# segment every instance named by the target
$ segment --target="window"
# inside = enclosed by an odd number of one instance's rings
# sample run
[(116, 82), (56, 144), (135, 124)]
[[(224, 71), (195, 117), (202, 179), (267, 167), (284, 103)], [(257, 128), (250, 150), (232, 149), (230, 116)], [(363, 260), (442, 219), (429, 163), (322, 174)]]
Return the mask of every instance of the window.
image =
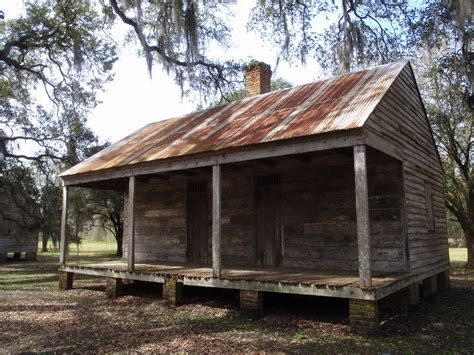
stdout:
[(434, 210), (433, 209), (433, 200), (432, 187), (429, 183), (425, 183), (425, 198), (426, 208), (427, 222), (427, 226), (428, 232), (434, 232), (435, 230)]
[(278, 185), (279, 183), (279, 176), (277, 175), (260, 175), (256, 177), (256, 185), (259, 186), (267, 186)]

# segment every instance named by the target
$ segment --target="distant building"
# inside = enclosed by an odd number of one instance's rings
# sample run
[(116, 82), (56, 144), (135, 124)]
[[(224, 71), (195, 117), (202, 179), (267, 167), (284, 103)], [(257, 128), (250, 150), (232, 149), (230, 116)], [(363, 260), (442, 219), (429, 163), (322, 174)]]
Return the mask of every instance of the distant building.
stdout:
[[(20, 259), (23, 252), (26, 260), (36, 260), (38, 247), (38, 228), (33, 216), (37, 213), (37, 205), (25, 204), (25, 199), (7, 186), (0, 186), (0, 262), (6, 262), (10, 252), (14, 259)], [(4, 142), (1, 138), (2, 133), (0, 130), (0, 165), (6, 154), (6, 148)]]

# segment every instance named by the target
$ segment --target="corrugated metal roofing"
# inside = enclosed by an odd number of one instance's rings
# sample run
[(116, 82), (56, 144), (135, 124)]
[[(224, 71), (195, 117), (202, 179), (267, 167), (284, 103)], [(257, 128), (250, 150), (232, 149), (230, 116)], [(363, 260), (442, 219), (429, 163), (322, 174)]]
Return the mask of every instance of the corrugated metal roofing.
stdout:
[(326, 132), (351, 129), (361, 127), (406, 63), (394, 63), (344, 75), (296, 87), (247, 98), (225, 105), (150, 124), (114, 144), (81, 163), (64, 172), (62, 176), (72, 175), (127, 165), (184, 156), (191, 154), (216, 151), (268, 142), (320, 134)]

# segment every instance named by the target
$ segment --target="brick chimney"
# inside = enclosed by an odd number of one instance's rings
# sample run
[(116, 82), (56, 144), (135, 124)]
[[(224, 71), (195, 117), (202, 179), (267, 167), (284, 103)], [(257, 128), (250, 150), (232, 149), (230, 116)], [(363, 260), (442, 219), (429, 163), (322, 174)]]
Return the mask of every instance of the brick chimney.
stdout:
[(246, 96), (248, 97), (263, 94), (271, 91), (271, 77), (272, 73), (269, 65), (262, 62), (251, 62), (245, 69)]

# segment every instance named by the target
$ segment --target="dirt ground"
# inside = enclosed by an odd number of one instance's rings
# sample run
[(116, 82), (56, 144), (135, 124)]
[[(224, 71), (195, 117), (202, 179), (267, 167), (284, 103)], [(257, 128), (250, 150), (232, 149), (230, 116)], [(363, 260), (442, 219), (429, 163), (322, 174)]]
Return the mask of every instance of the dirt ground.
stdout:
[(76, 279), (73, 291), (58, 292), (57, 259), (43, 256), (38, 262), (12, 261), (0, 265), (0, 352), (119, 352), (123, 351), (146, 352), (275, 352), (279, 353), (336, 352), (434, 353), (445, 352), (474, 353), (474, 271), (454, 270), (451, 289), (440, 293), (434, 298), (422, 301), (420, 306), (405, 314), (384, 313), (380, 335), (373, 338), (351, 335), (348, 324), (348, 302), (343, 300), (282, 295), (265, 295), (265, 317), (257, 321), (241, 318), (238, 311), (238, 294), (233, 291), (208, 290), (189, 288), (184, 289), (185, 304), (174, 309), (164, 306), (159, 285), (130, 285), (125, 296), (112, 300), (105, 297), (104, 279), (83, 277)]

